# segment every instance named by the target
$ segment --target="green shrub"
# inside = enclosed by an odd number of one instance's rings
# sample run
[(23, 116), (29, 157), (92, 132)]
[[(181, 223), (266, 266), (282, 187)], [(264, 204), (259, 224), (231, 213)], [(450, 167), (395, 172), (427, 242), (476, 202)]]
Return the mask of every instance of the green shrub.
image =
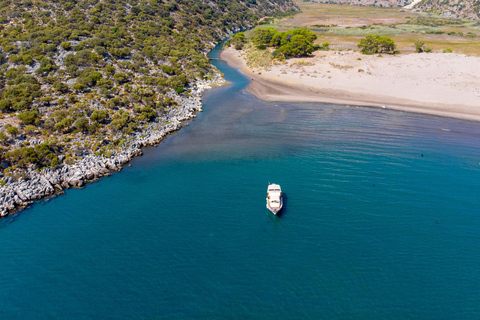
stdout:
[(17, 115), (17, 118), (22, 121), (22, 124), (33, 124), (39, 121), (39, 115), (37, 111), (31, 110), (33, 111), (28, 111), (22, 112)]
[(69, 51), (67, 50), (71, 50), (72, 46), (71, 48), (71, 43), (69, 42), (63, 42), (62, 41), (61, 46), (63, 49)]
[(393, 39), (389, 37), (385, 36), (381, 36), (376, 34), (368, 34), (365, 38), (361, 40), (358, 46), (363, 54), (389, 53), (393, 54), (395, 52), (396, 46)]

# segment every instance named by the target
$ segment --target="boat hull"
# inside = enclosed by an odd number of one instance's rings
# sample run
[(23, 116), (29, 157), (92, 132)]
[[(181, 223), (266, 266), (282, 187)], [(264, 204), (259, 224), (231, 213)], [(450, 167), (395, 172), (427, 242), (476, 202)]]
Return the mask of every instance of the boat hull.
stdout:
[(283, 207), (283, 200), (282, 191), (280, 185), (276, 184), (271, 184), (269, 183), (267, 190), (266, 206), (268, 210), (274, 214), (274, 215), (278, 215), (281, 210)]
[(280, 206), (278, 207), (274, 207), (270, 206), (268, 198), (266, 199), (267, 203), (266, 207), (271, 213), (275, 215), (279, 215), (279, 214), (283, 207), (283, 198), (280, 199)]

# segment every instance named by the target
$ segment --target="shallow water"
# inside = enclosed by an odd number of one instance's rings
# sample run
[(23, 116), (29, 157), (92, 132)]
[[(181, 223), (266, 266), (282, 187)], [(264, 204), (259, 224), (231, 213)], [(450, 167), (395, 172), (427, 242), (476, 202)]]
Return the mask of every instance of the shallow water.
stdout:
[[(262, 102), (243, 91), (249, 80), (220, 61), (213, 61), (233, 84), (205, 93), (204, 110), (189, 126), (170, 136), (156, 148), (149, 148), (122, 171), (80, 190), (67, 190), (66, 195), (40, 202), (19, 214), (0, 220), (0, 309), (4, 319), (187, 319), (242, 319), (247, 318), (278, 319), (480, 319), (480, 299), (480, 127), (478, 123), (381, 109), (323, 104), (275, 103)], [(272, 216), (264, 207), (267, 182), (279, 183), (287, 196), (282, 218)]]

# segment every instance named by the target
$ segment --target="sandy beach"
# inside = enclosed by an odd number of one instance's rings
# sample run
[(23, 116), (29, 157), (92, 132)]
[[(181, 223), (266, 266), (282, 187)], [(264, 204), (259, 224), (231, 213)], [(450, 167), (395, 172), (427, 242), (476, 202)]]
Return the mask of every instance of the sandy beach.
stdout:
[(392, 56), (388, 55), (379, 56), (367, 55), (351, 51), (316, 51), (313, 57), (289, 59), (285, 64), (272, 65), (266, 69), (262, 68), (253, 69), (247, 66), (243, 52), (229, 48), (222, 51), (220, 57), (230, 65), (241, 70), (245, 74), (250, 77), (252, 81), (247, 91), (264, 100), (271, 101), (318, 102), (379, 107), (476, 121), (480, 121), (480, 73), (480, 58), (452, 53), (417, 53)]

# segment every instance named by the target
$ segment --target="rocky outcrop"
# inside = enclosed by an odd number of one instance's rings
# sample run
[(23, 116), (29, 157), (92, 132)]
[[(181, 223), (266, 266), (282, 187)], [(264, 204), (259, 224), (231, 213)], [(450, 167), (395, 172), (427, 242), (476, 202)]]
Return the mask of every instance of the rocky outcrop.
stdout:
[(119, 152), (114, 152), (111, 157), (98, 156), (90, 154), (82, 157), (80, 161), (72, 165), (63, 165), (53, 169), (43, 169), (39, 171), (31, 169), (26, 170), (24, 179), (14, 180), (11, 176), (6, 179), (6, 185), (0, 188), (0, 216), (4, 217), (11, 213), (23, 208), (36, 200), (59, 193), (64, 189), (83, 186), (88, 182), (97, 180), (104, 176), (109, 176), (112, 171), (119, 171), (125, 163), (129, 162), (133, 157), (141, 155), (143, 147), (157, 144), (168, 134), (182, 127), (182, 121), (194, 118), (195, 113), (202, 110), (202, 101), (201, 96), (204, 90), (210, 88), (210, 83), (221, 81), (221, 76), (217, 74), (216, 78), (210, 81), (200, 81), (193, 85), (189, 97), (174, 95), (178, 106), (170, 109), (164, 117), (156, 122), (150, 123), (146, 129), (135, 133)]

